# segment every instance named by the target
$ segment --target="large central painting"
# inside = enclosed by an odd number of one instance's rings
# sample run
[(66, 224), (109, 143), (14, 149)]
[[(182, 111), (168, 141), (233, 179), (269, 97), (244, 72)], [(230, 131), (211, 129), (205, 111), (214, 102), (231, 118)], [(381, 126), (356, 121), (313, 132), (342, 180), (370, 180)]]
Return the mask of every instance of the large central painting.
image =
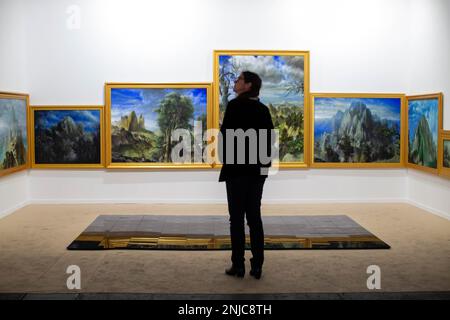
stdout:
[(307, 106), (309, 94), (309, 53), (304, 51), (215, 51), (214, 80), (216, 84), (215, 89), (215, 106), (216, 114), (215, 126), (220, 127), (228, 102), (236, 96), (233, 90), (234, 82), (242, 71), (249, 71), (257, 73), (262, 78), (262, 86), (259, 99), (269, 108), (275, 128), (278, 132), (279, 142), (279, 161), (280, 167), (302, 168), (307, 166), (309, 138), (307, 124)]
[(28, 131), (28, 95), (22, 94), (18, 94), (0, 93), (0, 176), (15, 172), (21, 170), (26, 169), (28, 165), (29, 154)]
[(403, 165), (404, 144), (402, 140), (403, 120), (404, 115), (403, 108), (403, 95), (363, 94), (312, 94), (313, 152), (313, 159), (312, 166), (317, 167), (394, 167)]
[[(202, 157), (206, 145), (204, 141), (206, 130), (212, 125), (211, 104), (210, 98), (211, 84), (106, 84), (107, 143), (107, 168), (128, 168), (132, 167), (149, 168), (209, 168), (210, 164)], [(182, 133), (176, 136), (178, 132)]]

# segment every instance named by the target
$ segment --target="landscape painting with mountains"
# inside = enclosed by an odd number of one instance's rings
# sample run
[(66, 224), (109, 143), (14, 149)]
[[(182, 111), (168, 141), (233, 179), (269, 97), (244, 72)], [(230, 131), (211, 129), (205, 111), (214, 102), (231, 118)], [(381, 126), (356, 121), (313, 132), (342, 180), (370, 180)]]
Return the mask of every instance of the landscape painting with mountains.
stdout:
[[(172, 163), (172, 151), (178, 142), (171, 139), (174, 129), (187, 129), (191, 136), (191, 141), (194, 142), (194, 126), (200, 127), (202, 135), (206, 135), (207, 123), (207, 88), (111, 88), (111, 143), (112, 163)], [(201, 136), (198, 146), (191, 146), (192, 158), (194, 159), (194, 151), (196, 147), (204, 151)]]
[(101, 139), (100, 124), (101, 118), (99, 110), (34, 110), (34, 134), (35, 158), (34, 160), (36, 164), (99, 164), (101, 161)]
[(250, 71), (258, 74), (262, 80), (262, 86), (259, 97), (261, 102), (268, 106), (271, 114), (275, 129), (279, 129), (279, 162), (304, 162), (304, 55), (219, 55), (219, 126), (221, 124), (228, 102), (236, 97), (233, 90), (234, 82), (243, 71)]
[(438, 123), (439, 109), (439, 101), (437, 97), (432, 99), (426, 99), (408, 100), (408, 162), (413, 164), (435, 169), (437, 168), (438, 148), (438, 135), (439, 127)]
[(0, 175), (10, 169), (16, 168), (21, 166), (26, 165), (28, 152), (27, 131), (27, 107), (26, 100), (22, 99), (18, 99), (0, 98)]
[(401, 152), (401, 98), (359, 98), (337, 97), (314, 97), (314, 162), (319, 163), (399, 163)]
[(450, 140), (444, 139), (443, 142), (443, 166), (446, 168), (450, 168)]

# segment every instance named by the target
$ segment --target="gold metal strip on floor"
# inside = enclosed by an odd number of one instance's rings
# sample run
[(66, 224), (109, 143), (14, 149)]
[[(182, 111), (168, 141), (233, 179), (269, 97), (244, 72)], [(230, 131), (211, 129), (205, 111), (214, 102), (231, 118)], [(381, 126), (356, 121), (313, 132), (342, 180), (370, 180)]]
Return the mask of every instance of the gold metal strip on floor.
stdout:
[[(83, 248), (84, 243), (86, 248), (109, 249), (132, 248), (141, 249), (210, 249), (231, 249), (231, 240), (229, 236), (217, 236), (209, 235), (205, 236), (197, 235), (179, 235), (162, 234), (158, 237), (153, 235), (148, 237), (142, 236), (125, 235), (124, 233), (113, 233), (109, 232), (107, 235), (87, 234), (80, 235), (74, 242), (77, 242), (78, 248)], [(300, 237), (289, 235), (267, 235), (264, 239), (266, 249), (298, 249), (307, 248), (311, 249), (320, 248), (349, 248), (380, 247), (384, 248), (389, 247), (382, 241), (374, 236), (358, 235), (319, 237)], [(246, 247), (250, 248), (250, 237), (246, 234)]]

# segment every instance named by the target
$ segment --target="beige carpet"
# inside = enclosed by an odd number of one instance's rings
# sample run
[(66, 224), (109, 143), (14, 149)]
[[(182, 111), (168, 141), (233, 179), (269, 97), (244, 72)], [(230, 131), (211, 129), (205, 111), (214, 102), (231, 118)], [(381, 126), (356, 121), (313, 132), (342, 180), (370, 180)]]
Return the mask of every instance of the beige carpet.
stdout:
[[(369, 265), (378, 265), (381, 269), (381, 291), (395, 292), (412, 291), (450, 291), (450, 221), (407, 204), (329, 204), (323, 205), (263, 205), (263, 215), (284, 215), (345, 214), (390, 245), (391, 250), (356, 250), (266, 251), (266, 260), (262, 279), (258, 281), (247, 275), (244, 279), (231, 278), (222, 273), (229, 264), (230, 251), (125, 251), (120, 250), (102, 251), (67, 251), (66, 247), (75, 238), (100, 214), (227, 214), (226, 205), (30, 205), (0, 220), (0, 292), (57, 292), (61, 293), (90, 292), (202, 293), (280, 293), (303, 292), (361, 292), (368, 291), (366, 284), (368, 275), (365, 271)], [(73, 264), (81, 267), (81, 291), (69, 291), (66, 286), (66, 268)], [(248, 250), (247, 259), (251, 255)]]

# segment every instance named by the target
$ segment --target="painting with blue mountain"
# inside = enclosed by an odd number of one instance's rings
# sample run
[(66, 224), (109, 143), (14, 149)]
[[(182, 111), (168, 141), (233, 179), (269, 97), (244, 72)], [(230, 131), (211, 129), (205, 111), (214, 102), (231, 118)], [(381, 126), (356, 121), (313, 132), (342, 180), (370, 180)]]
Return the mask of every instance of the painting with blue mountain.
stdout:
[(409, 100), (408, 105), (408, 162), (414, 164), (436, 169), (437, 168), (438, 136), (439, 126), (438, 122), (439, 110), (439, 102), (438, 98), (434, 98), (428, 99)]
[(18, 99), (0, 98), (0, 170), (5, 170), (21, 166), (26, 164), (27, 158), (28, 143), (27, 142), (27, 109), (26, 100), (22, 99)]
[[(165, 163), (173, 162), (171, 158), (172, 150), (178, 142), (171, 139), (172, 133), (177, 129), (185, 129), (189, 131), (191, 136), (191, 141), (194, 141), (195, 127), (200, 129), (202, 136), (206, 135), (207, 123), (207, 88), (111, 88), (111, 130), (112, 162)], [(203, 154), (204, 147), (200, 137), (199, 145), (191, 147), (193, 160), (195, 148), (200, 148)]]
[(368, 98), (314, 97), (314, 161), (330, 163), (399, 163), (401, 151), (400, 145), (401, 135), (401, 98)]
[(267, 105), (271, 114), (275, 129), (279, 129), (279, 156), (280, 162), (304, 162), (304, 84), (305, 80), (303, 55), (219, 55), (219, 124), (221, 124), (228, 102), (236, 96), (233, 90), (235, 81), (243, 70), (257, 73), (262, 78), (262, 87), (260, 93), (260, 101)]
[(101, 116), (99, 110), (34, 110), (34, 117), (35, 157), (35, 164), (99, 164), (101, 161), (101, 143), (100, 126)]

